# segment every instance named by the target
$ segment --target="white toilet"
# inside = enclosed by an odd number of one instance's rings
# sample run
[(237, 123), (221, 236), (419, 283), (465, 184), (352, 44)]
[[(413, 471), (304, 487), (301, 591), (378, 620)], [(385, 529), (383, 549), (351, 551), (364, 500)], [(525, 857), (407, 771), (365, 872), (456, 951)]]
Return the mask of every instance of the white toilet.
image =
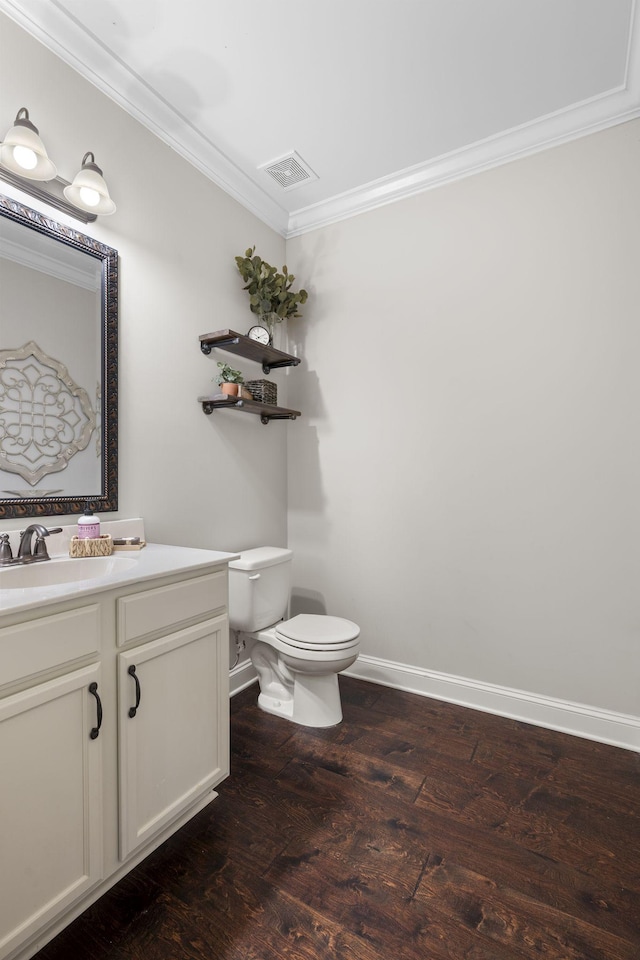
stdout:
[(240, 558), (229, 563), (229, 617), (231, 629), (248, 636), (256, 641), (249, 654), (258, 675), (260, 688), (258, 703), (264, 711), (287, 718), (304, 726), (325, 727), (337, 724), (343, 720), (337, 674), (350, 666), (358, 657), (360, 628), (351, 621), (333, 616), (301, 614), (284, 621), (290, 593), (292, 550), (272, 547), (259, 547), (241, 553)]

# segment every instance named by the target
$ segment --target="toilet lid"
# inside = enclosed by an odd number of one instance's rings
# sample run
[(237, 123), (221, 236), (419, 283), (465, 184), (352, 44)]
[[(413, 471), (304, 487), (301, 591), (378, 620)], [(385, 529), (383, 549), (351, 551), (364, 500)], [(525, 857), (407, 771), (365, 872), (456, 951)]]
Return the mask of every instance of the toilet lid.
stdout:
[(323, 649), (336, 645), (344, 645), (358, 638), (360, 631), (358, 625), (349, 620), (337, 617), (321, 615), (301, 614), (276, 625), (276, 634), (286, 641), (306, 647), (317, 647)]

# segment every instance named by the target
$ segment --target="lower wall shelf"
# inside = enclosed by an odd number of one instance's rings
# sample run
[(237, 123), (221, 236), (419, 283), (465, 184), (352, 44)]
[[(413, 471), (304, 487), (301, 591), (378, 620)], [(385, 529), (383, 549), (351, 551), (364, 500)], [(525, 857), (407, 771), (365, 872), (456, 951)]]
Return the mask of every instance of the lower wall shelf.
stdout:
[(272, 420), (293, 420), (302, 415), (300, 411), (264, 403), (258, 401), (224, 395), (206, 397), (199, 397), (198, 402), (202, 404), (203, 412), (209, 416), (215, 409), (233, 409), (259, 416), (263, 424), (267, 424)]

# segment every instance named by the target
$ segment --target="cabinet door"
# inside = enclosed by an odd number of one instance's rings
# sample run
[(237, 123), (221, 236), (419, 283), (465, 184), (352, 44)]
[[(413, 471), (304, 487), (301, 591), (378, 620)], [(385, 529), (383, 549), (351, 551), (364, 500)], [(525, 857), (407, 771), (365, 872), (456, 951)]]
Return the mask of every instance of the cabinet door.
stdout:
[(98, 733), (98, 698), (88, 690), (93, 683), (99, 696), (99, 665), (93, 665), (0, 700), (0, 957), (6, 957), (14, 947), (42, 928), (102, 878), (102, 812), (101, 757), (102, 739)]
[(227, 776), (229, 763), (228, 632), (226, 616), (221, 616), (119, 654), (118, 660), (119, 712), (120, 840), (120, 856), (123, 860)]

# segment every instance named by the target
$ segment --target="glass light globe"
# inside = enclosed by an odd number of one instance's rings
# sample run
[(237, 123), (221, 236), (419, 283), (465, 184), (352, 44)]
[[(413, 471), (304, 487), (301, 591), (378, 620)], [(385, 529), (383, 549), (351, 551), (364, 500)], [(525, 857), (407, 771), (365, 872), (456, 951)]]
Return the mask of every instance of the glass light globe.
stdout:
[(92, 189), (88, 187), (80, 187), (80, 197), (84, 204), (90, 207), (96, 207), (100, 202), (100, 195), (97, 190)]
[(17, 145), (13, 149), (13, 156), (16, 163), (22, 168), (26, 170), (32, 170), (37, 166), (38, 158), (35, 152), (29, 147)]

